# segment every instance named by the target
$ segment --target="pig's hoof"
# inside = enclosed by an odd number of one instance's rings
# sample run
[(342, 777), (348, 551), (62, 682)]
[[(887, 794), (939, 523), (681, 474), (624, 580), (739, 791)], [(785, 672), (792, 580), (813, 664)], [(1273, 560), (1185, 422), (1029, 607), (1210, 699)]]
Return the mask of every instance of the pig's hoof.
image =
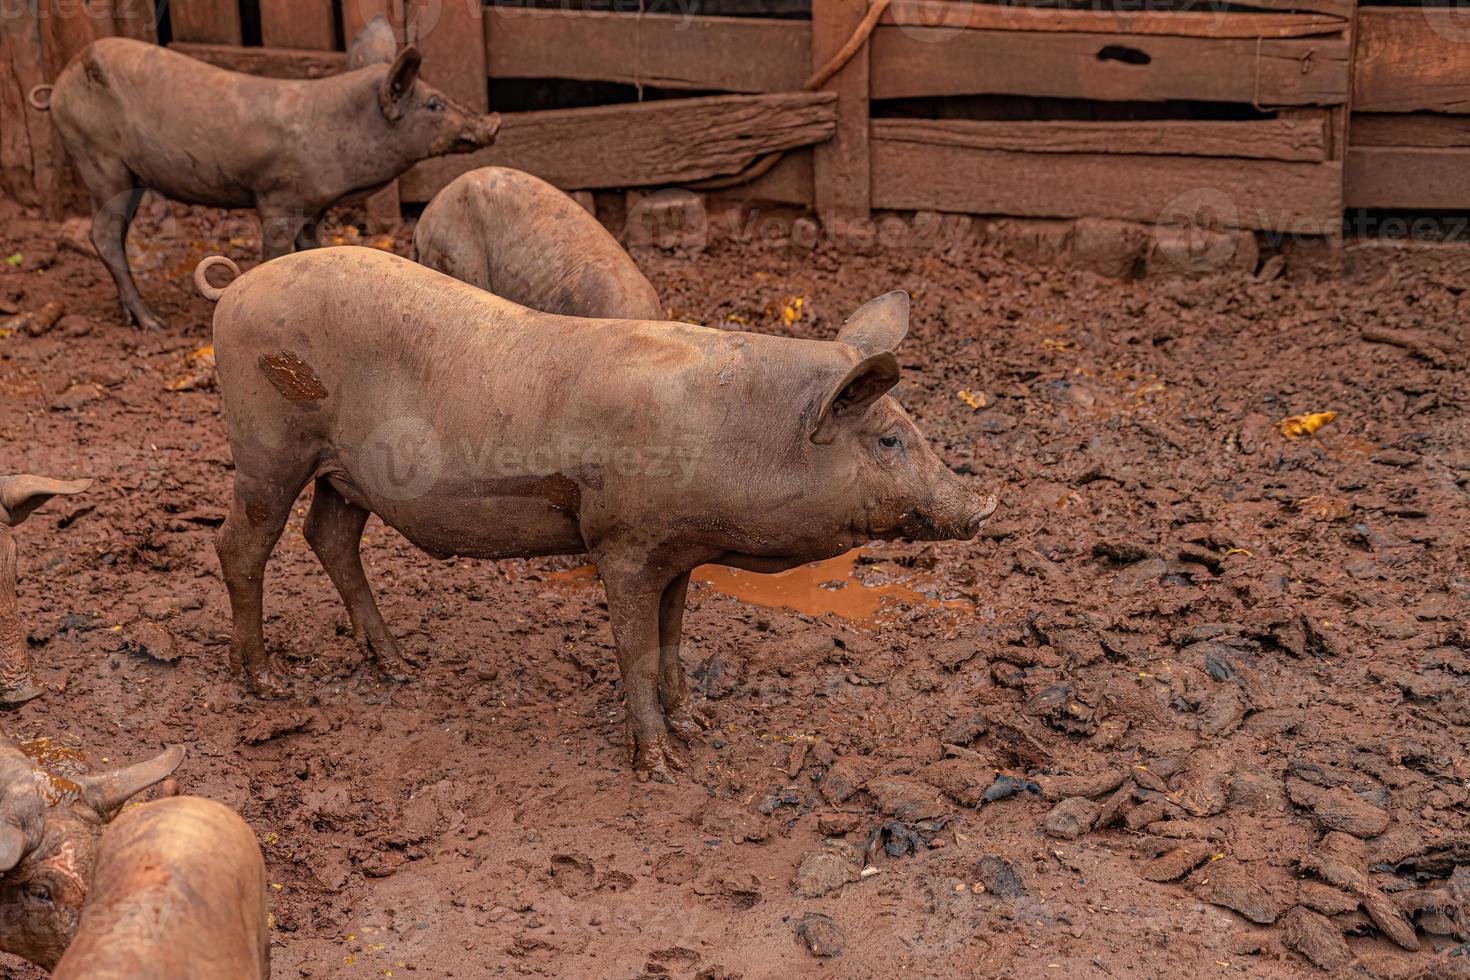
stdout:
[(417, 675), (417, 665), (401, 657), (386, 658), (380, 655), (377, 659), (380, 671), (390, 680), (402, 683), (414, 680)]
[(701, 739), (703, 732), (707, 726), (699, 716), (690, 712), (670, 715), (667, 720), (667, 726), (671, 733), (686, 744), (692, 744)]
[(248, 684), (257, 697), (266, 700), (281, 700), (290, 697), (291, 691), (288, 685), (271, 670), (267, 669), (262, 671), (252, 672), (248, 676)]
[(669, 784), (677, 783), (673, 770), (683, 767), (666, 738), (661, 736), (653, 740), (651, 745), (639, 744), (635, 762), (635, 771), (640, 782), (652, 780)]
[(166, 330), (167, 322), (148, 309), (142, 310), (129, 310), (128, 315), (138, 328), (145, 331), (154, 332)]

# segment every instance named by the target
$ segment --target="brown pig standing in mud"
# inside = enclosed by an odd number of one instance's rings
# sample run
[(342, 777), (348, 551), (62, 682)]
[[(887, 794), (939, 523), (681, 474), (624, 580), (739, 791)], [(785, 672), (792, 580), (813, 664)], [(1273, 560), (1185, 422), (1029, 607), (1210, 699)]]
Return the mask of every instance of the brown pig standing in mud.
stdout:
[(73, 751), (53, 748), (46, 738), (18, 744), (0, 735), (0, 948), (50, 970), (58, 961), (77, 930), (93, 876), (98, 841), (104, 826), (130, 798), (168, 777), (182, 761), (185, 751), (177, 745), (148, 761), (108, 773), (88, 774), (80, 772), (80, 756)]
[(25, 647), (24, 631), (21, 625), (17, 588), (18, 572), (18, 551), (12, 529), (21, 523), (36, 509), (54, 496), (79, 494), (90, 486), (91, 480), (61, 481), (26, 475), (0, 476), (0, 708), (15, 707), (41, 695), (44, 691), (35, 679)]
[[(93, 243), (114, 277), (125, 312), (142, 328), (163, 326), (136, 289), (125, 248), (127, 228), (146, 188), (181, 202), (227, 208), (254, 208), (260, 213), (265, 258), (316, 245), (319, 220), (328, 207), (345, 196), (382, 187), (426, 157), (473, 150), (491, 144), (501, 122), (498, 114), (476, 115), (418, 79), (420, 54), (407, 46), (390, 65), (374, 64), (317, 80), (279, 80), (226, 71), (154, 44), (111, 36), (94, 41), (75, 56), (50, 87), (49, 108), (69, 154), (94, 200)], [(45, 108), (44, 85), (31, 93), (32, 104)]]
[(77, 935), (52, 974), (53, 980), (263, 980), (270, 976), (265, 866), (253, 831), (233, 810), (205, 798), (178, 796), (131, 808), (107, 827), (98, 846), (94, 876)]
[(434, 196), (415, 227), (415, 255), (420, 263), (534, 310), (574, 316), (644, 320), (664, 320), (664, 313), (656, 291), (623, 248), (592, 214), (563, 192), (533, 175), (507, 167), (484, 167), (461, 175)]
[(689, 572), (704, 562), (769, 573), (837, 555), (875, 538), (968, 539), (995, 509), (941, 462), (889, 392), (901, 374), (895, 351), (908, 329), (909, 298), (901, 291), (880, 296), (854, 313), (831, 342), (729, 332), (682, 323), (568, 317), (536, 312), (378, 249), (347, 247), (301, 253), (259, 266), (221, 290), (207, 282), (209, 269), (229, 259), (207, 258), (195, 272), (201, 291), (220, 302), (213, 323), (219, 377), (236, 469), (234, 500), (217, 542), (233, 614), (232, 661), (262, 696), (287, 693), (267, 659), (262, 636), (262, 587), (267, 560), (302, 489), (316, 483), (304, 533), (347, 605), (354, 635), (393, 676), (408, 668), (375, 603), (359, 557), (360, 533), (372, 512), (431, 555), (491, 558), (590, 553), (605, 584), (627, 707), (630, 741), (639, 777), (673, 781), (670, 733), (691, 738), (699, 727), (678, 654)]

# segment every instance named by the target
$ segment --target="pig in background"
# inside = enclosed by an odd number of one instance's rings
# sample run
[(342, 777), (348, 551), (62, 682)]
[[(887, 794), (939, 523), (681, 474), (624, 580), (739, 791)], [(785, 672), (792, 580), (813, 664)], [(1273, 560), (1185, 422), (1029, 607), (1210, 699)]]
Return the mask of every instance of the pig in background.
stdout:
[(79, 494), (90, 486), (91, 480), (61, 481), (23, 474), (0, 477), (0, 708), (17, 706), (45, 693), (34, 677), (25, 645), (25, 632), (21, 624), (18, 594), (18, 551), (13, 529), (53, 496)]
[(51, 975), (58, 980), (266, 980), (270, 971), (266, 871), (254, 832), (233, 810), (205, 798), (177, 796), (131, 808), (107, 826), (98, 845), (90, 892), (75, 938)]
[(75, 935), (88, 899), (99, 839), (104, 827), (130, 798), (167, 778), (183, 760), (184, 748), (175, 745), (149, 761), (97, 775), (84, 772), (80, 754), (53, 746), (47, 738), (19, 743), (0, 735), (0, 948), (51, 970)]
[(420, 217), (413, 239), (418, 262), (530, 309), (573, 316), (662, 321), (664, 312), (656, 291), (623, 248), (592, 214), (563, 192), (538, 177), (512, 168), (484, 167), (461, 175), (436, 194)]
[[(426, 157), (470, 151), (491, 144), (501, 122), (498, 114), (476, 115), (419, 79), (420, 53), (410, 45), (388, 65), (374, 63), (330, 77), (308, 80), (280, 80), (227, 71), (155, 45), (118, 36), (96, 40), (76, 55), (52, 85), (32, 90), (33, 105), (48, 106), (67, 150), (94, 202), (92, 241), (115, 280), (124, 312), (142, 328), (164, 326), (135, 286), (125, 246), (128, 227), (145, 189), (185, 203), (227, 208), (254, 208), (260, 216), (265, 259), (316, 245), (319, 222), (327, 209), (345, 196), (379, 189)], [(384, 55), (380, 38), (363, 38), (362, 59)], [(49, 88), (49, 104), (40, 97)]]
[(263, 697), (287, 695), (263, 644), (263, 579), (268, 559), (300, 492), (315, 483), (305, 536), (346, 603), (355, 639), (394, 677), (410, 671), (374, 600), (359, 554), (361, 532), (372, 513), (433, 556), (492, 558), (589, 553), (606, 587), (638, 776), (671, 781), (679, 760), (669, 734), (690, 740), (701, 727), (678, 654), (689, 571), (708, 562), (768, 573), (841, 554), (872, 538), (970, 539), (996, 508), (941, 462), (888, 391), (900, 380), (896, 350), (908, 330), (909, 298), (892, 292), (859, 308), (830, 342), (728, 332), (682, 323), (576, 318), (533, 311), (390, 254), (364, 248), (330, 248), (286, 257), (257, 267), (221, 290), (204, 279), (219, 257), (200, 263), (195, 282), (215, 300), (214, 343), (235, 468), (234, 499), (217, 541), (233, 617), (231, 664)]

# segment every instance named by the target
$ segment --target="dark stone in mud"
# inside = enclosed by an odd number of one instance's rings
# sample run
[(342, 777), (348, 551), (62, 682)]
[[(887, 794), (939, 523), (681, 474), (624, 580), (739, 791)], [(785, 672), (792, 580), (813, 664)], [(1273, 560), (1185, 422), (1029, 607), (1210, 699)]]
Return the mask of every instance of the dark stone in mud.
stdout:
[(1099, 806), (1084, 797), (1072, 797), (1056, 805), (1047, 815), (1044, 822), (1044, 829), (1049, 835), (1070, 840), (1079, 838), (1091, 830), (1099, 814)]
[(1024, 897), (1027, 893), (1024, 881), (1015, 865), (1004, 857), (997, 855), (987, 855), (976, 862), (977, 877), (988, 893), (1001, 898), (1012, 899)]
[(796, 934), (805, 944), (812, 955), (823, 958), (841, 956), (845, 949), (846, 938), (842, 929), (828, 916), (822, 913), (805, 913), (796, 925)]
[(713, 655), (697, 667), (692, 673), (699, 692), (712, 699), (726, 697), (734, 691), (739, 683), (739, 667), (719, 655)]
[(1324, 916), (1297, 905), (1281, 919), (1283, 943), (1303, 956), (1320, 969), (1335, 973), (1345, 970), (1355, 959), (1338, 928)]
[(1036, 795), (1040, 793), (1040, 788), (1036, 783), (1001, 773), (982, 795), (983, 802), (991, 803), (1006, 799), (1023, 791)]
[(803, 857), (792, 878), (792, 890), (797, 896), (808, 899), (821, 897), (837, 890), (849, 883), (858, 879), (858, 869), (833, 850), (812, 851)]

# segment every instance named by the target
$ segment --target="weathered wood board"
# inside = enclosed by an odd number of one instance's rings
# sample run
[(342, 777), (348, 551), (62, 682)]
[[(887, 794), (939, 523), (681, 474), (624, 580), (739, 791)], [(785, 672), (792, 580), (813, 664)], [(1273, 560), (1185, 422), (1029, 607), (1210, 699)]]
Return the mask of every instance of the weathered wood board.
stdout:
[(342, 52), (260, 47), (256, 48), (181, 42), (172, 42), (168, 47), (179, 52), (230, 70), (278, 78), (316, 78), (338, 73), (345, 69), (346, 55)]
[(207, 43), (226, 45), (240, 45), (242, 41), (241, 21), (238, 0), (170, 0), (168, 11), (172, 28), (172, 38), (176, 41)]
[(817, 143), (830, 138), (836, 126), (833, 94), (796, 92), (764, 95), (720, 96), (526, 113), (507, 113), (495, 145), (469, 154), (423, 161), (400, 180), (403, 200), (424, 202), (460, 173), (487, 165), (509, 166), (531, 172), (566, 190), (671, 185), (735, 173), (764, 153)]
[(335, 48), (336, 38), (332, 5), (322, 0), (259, 0), (262, 45), (268, 47), (329, 50)]
[(1219, 158), (1073, 153), (1034, 153), (873, 139), (873, 207), (900, 210), (931, 210), (1036, 217), (1112, 217), (1152, 223), (1165, 215), (1206, 208), (1225, 226), (1325, 235), (1341, 225), (1341, 164)]
[(1470, 210), (1470, 147), (1349, 146), (1344, 177), (1344, 199), (1347, 207), (1357, 208)]
[(1348, 93), (1349, 46), (1339, 37), (1261, 40), (1156, 36), (1120, 38), (1110, 34), (1025, 32), (979, 30), (933, 33), (933, 29), (879, 26), (872, 41), (872, 99), (978, 94), (998, 94), (1128, 101), (1198, 100), (1252, 104), (1263, 107), (1342, 104)]
[(1341, 32), (1349, 22), (1341, 15), (1322, 13), (1189, 10), (1180, 11), (1158, 10), (1122, 11), (961, 2), (957, 0), (894, 0), (879, 23), (944, 30), (991, 30), (1158, 35), (1227, 38), (1271, 38), (1312, 36)]
[(1354, 112), (1409, 112), (1422, 110), (1449, 113), (1470, 113), (1470, 21), (1457, 9), (1366, 7), (1358, 14), (1358, 37), (1354, 82)]
[(423, 3), (419, 0), (410, 11), (408, 28), (413, 34), (412, 40), (423, 54), (422, 76), (424, 80), (440, 89), (457, 102), (476, 111), (483, 112), (488, 108), (488, 89), (486, 64), (487, 50), (482, 8), (478, 3), (446, 2)]
[(487, 71), (492, 78), (563, 78), (606, 81), (683, 90), (718, 90), (742, 93), (792, 91), (801, 88), (810, 71), (811, 28), (809, 22), (765, 19), (645, 14), (640, 15), (500, 6), (485, 8)]
[(873, 138), (933, 145), (1044, 153), (1087, 153), (1225, 157), (1295, 161), (1322, 161), (1327, 159), (1326, 121), (1319, 115), (1315, 118), (1242, 121), (1163, 120), (1104, 122), (1066, 121), (994, 121), (873, 118), (871, 125)]

